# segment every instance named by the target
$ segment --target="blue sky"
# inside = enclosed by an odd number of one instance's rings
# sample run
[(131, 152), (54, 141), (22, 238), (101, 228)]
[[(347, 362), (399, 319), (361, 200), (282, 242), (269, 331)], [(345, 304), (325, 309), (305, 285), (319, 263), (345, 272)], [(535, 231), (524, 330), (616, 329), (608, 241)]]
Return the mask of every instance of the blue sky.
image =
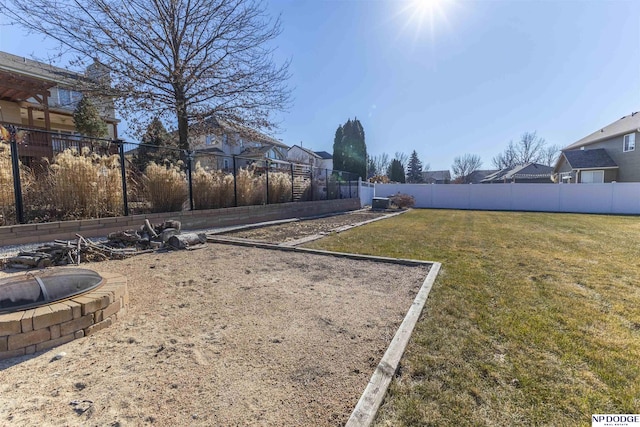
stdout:
[[(524, 132), (535, 131), (550, 143), (565, 146), (633, 111), (640, 111), (640, 0), (480, 1), (438, 0), (420, 25), (414, 2), (397, 0), (358, 1), (269, 0), (269, 11), (282, 16), (283, 30), (277, 41), (277, 61), (291, 59), (291, 84), (294, 100), (291, 110), (280, 117), (282, 132), (276, 136), (289, 145), (298, 144), (317, 150), (332, 151), (333, 136), (338, 125), (356, 116), (365, 129), (368, 152), (373, 154), (417, 151), (420, 157), (432, 170), (449, 169), (455, 156), (469, 153), (481, 155), (484, 168), (491, 168), (491, 159)], [(37, 38), (27, 38), (18, 30), (0, 26), (0, 50), (23, 55), (45, 56), (48, 45)]]

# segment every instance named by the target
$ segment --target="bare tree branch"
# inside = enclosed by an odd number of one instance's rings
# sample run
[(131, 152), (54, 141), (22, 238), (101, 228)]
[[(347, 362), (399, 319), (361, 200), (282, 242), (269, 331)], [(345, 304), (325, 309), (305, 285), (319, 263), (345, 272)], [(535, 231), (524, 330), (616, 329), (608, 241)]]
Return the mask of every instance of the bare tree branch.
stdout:
[(10, 6), (3, 11), (12, 19), (33, 32), (41, 33), (57, 41), (64, 47), (76, 53), (80, 64), (92, 59), (105, 66), (113, 78), (109, 87), (93, 87), (85, 89), (117, 97), (119, 107), (129, 114), (161, 117), (178, 129), (181, 147), (187, 148), (190, 126), (213, 116), (262, 130), (274, 128), (273, 111), (285, 111), (290, 103), (290, 92), (286, 85), (289, 63), (275, 65), (273, 40), (281, 33), (280, 19), (269, 18), (262, 0), (9, 0)]
[(473, 154), (465, 154), (462, 156), (458, 156), (454, 158), (454, 162), (452, 166), (452, 170), (454, 175), (454, 181), (458, 183), (469, 183), (471, 175), (482, 166), (482, 162), (480, 156)]
[[(515, 144), (511, 140), (508, 146), (503, 152), (492, 158), (492, 162), (493, 166), (499, 169), (512, 168), (518, 165), (529, 163), (542, 163), (548, 165), (553, 157), (555, 152), (559, 151), (556, 146), (547, 147), (546, 142), (543, 138), (538, 137), (536, 132), (524, 132), (519, 141)], [(548, 153), (547, 150), (552, 150), (552, 153)]]

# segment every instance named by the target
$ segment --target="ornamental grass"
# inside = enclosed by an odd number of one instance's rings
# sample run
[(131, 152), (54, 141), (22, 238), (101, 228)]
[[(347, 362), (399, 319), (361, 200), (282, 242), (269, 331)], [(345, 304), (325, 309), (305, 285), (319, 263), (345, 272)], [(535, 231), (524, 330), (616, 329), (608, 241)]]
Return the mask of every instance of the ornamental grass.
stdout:
[(53, 211), (58, 211), (60, 219), (81, 218), (95, 218), (119, 215), (122, 211), (123, 201), (119, 157), (115, 155), (101, 155), (90, 152), (88, 148), (83, 148), (81, 153), (74, 149), (68, 149), (54, 157), (53, 162), (49, 164), (43, 177), (37, 181), (32, 190), (27, 192), (30, 204), (49, 205)]
[(187, 200), (188, 196), (188, 188), (185, 174), (181, 169), (179, 164), (175, 165), (161, 165), (151, 162), (146, 168), (142, 180), (144, 187), (144, 192), (149, 203), (151, 212), (173, 212), (182, 210), (184, 204)]
[(213, 209), (233, 206), (234, 202), (234, 179), (232, 174), (217, 170), (207, 170), (197, 163), (192, 177), (194, 209)]

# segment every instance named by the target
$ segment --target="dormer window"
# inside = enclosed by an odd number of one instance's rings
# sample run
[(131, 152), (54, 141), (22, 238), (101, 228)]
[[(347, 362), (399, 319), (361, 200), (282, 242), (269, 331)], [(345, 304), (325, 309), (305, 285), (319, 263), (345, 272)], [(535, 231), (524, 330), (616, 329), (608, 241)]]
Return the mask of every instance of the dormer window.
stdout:
[(624, 135), (623, 140), (623, 152), (634, 151), (635, 149), (635, 133), (631, 133), (631, 134)]

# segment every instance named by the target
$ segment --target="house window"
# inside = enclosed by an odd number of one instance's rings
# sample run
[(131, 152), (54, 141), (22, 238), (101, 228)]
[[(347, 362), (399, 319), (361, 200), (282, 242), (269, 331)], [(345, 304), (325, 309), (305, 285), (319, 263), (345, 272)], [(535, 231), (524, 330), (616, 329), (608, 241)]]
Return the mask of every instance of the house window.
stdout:
[(582, 171), (580, 175), (581, 179), (580, 178), (581, 183), (604, 183), (604, 171), (602, 170), (596, 170), (594, 171)]
[(58, 106), (65, 108), (71, 109), (75, 109), (76, 106), (82, 97), (82, 93), (68, 89), (58, 88), (57, 93), (58, 91)]
[(630, 134), (624, 135), (623, 140), (623, 151), (626, 152), (630, 151), (634, 151), (635, 147), (635, 133)]
[(213, 136), (211, 135), (207, 135), (205, 140), (205, 144), (208, 145), (212, 145), (213, 143)]
[(227, 134), (223, 134), (222, 139), (223, 145), (227, 145), (228, 141), (228, 139)]
[(229, 160), (225, 158), (224, 160), (223, 158), (223, 168), (225, 169), (229, 169)]

